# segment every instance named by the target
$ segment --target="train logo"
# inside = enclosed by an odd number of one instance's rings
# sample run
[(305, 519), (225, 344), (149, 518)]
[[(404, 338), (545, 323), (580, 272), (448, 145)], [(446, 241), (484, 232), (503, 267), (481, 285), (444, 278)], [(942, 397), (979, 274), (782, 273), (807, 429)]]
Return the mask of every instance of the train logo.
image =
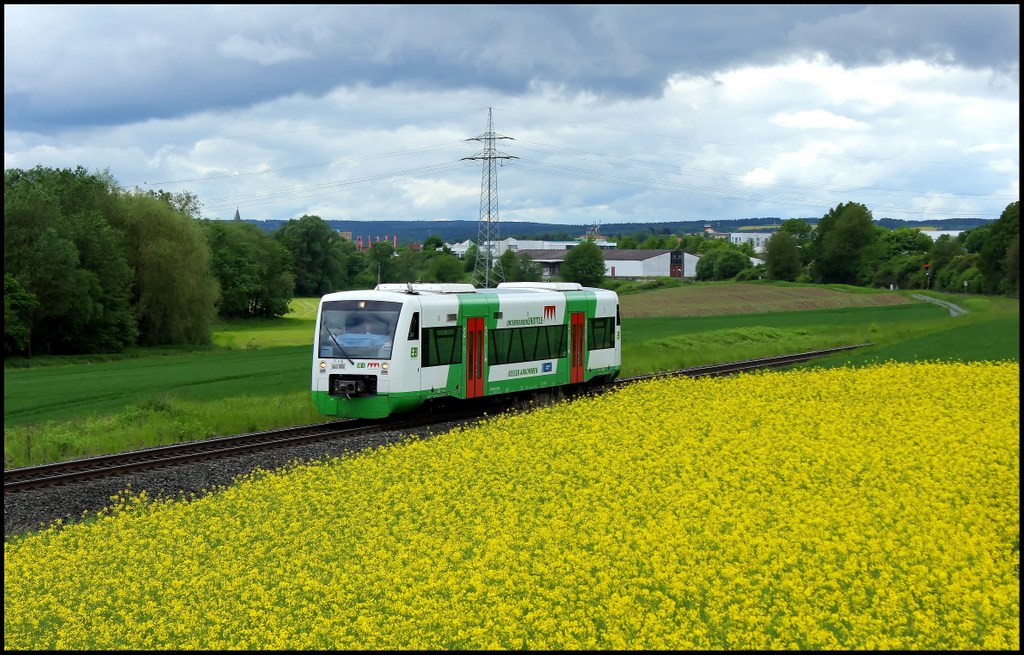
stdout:
[(545, 305), (543, 309), (543, 315), (545, 320), (551, 319), (552, 320), (556, 317), (556, 307), (553, 305)]
[(553, 366), (552, 362), (545, 362), (543, 363), (542, 364), (542, 372), (544, 373), (548, 373), (552, 371), (553, 370)]

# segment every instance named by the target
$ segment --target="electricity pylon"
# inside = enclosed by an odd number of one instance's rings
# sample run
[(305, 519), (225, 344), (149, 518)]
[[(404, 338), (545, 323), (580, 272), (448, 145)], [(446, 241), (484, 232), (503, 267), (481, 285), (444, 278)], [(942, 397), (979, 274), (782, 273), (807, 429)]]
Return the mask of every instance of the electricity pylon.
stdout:
[(493, 129), (492, 111), (489, 107), (487, 131), (478, 137), (467, 139), (467, 141), (482, 141), (485, 145), (484, 150), (471, 157), (462, 160), (483, 160), (481, 191), (477, 246), (478, 250), (473, 276), (474, 282), (478, 287), (488, 288), (504, 280), (500, 262), (495, 252), (500, 239), (497, 186), (497, 160), (519, 158), (498, 152), (495, 148), (495, 140), (500, 139), (512, 139), (512, 137), (497, 135)]

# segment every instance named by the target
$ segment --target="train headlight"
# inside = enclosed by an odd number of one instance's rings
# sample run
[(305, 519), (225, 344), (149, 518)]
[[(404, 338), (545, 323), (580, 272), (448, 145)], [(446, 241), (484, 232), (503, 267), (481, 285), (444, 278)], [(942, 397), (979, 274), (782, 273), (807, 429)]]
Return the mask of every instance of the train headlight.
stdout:
[(381, 364), (381, 368), (383, 371), (387, 371), (390, 367), (390, 363), (388, 362), (384, 362)]
[(325, 372), (326, 370), (326, 366), (327, 366), (325, 361), (321, 360), (319, 364), (319, 368), (321, 373)]

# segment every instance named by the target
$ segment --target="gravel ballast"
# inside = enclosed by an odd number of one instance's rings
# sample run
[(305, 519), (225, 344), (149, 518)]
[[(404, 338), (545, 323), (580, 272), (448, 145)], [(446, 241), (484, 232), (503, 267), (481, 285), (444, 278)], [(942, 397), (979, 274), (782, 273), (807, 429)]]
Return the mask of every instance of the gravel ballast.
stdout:
[(408, 439), (421, 439), (452, 430), (458, 423), (445, 423), (419, 429), (396, 432), (382, 432), (222, 458), (53, 487), (6, 494), (4, 501), (4, 538), (47, 528), (59, 519), (66, 524), (96, 513), (112, 504), (112, 498), (129, 488), (134, 495), (144, 490), (150, 498), (189, 497), (202, 494), (213, 488), (230, 484), (238, 477), (259, 469), (272, 470), (287, 466), (295, 462), (310, 462), (394, 443)]

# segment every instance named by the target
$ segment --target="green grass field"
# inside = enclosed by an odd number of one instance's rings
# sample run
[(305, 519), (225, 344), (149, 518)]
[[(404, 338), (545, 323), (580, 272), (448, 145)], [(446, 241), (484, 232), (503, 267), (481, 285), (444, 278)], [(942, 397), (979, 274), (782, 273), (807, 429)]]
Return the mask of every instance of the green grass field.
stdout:
[[(159, 349), (149, 356), (137, 349), (120, 358), (53, 358), (5, 364), (5, 469), (197, 438), (321, 421), (309, 399), (311, 350), (317, 299), (294, 299), (289, 316), (277, 320), (228, 322), (218, 326), (213, 347), (195, 350)], [(933, 295), (964, 304), (970, 311), (966, 316), (952, 317), (941, 306), (915, 301), (863, 306), (863, 294), (835, 288), (805, 287), (779, 285), (786, 293), (764, 285), (717, 283), (713, 294), (720, 316), (692, 315), (709, 285), (682, 286), (623, 297), (623, 374), (627, 375), (866, 342), (876, 344), (869, 348), (814, 363), (821, 366), (929, 359), (975, 361), (1019, 358), (1019, 302), (1015, 299)], [(650, 307), (646, 294), (659, 294), (658, 307), (676, 307), (690, 316), (635, 317), (628, 314), (628, 306)], [(757, 313), (733, 314), (729, 307), (750, 306), (762, 289), (766, 300)], [(814, 308), (802, 311), (781, 311), (795, 302)], [(834, 307), (845, 300), (853, 306)]]
[(311, 347), (290, 345), (260, 350), (229, 351), (106, 362), (94, 364), (5, 371), (5, 431), (11, 427), (44, 421), (62, 421), (84, 416), (118, 412), (131, 405), (150, 405), (171, 400), (184, 400), (214, 402), (235, 397), (270, 397), (305, 389), (309, 384)]

